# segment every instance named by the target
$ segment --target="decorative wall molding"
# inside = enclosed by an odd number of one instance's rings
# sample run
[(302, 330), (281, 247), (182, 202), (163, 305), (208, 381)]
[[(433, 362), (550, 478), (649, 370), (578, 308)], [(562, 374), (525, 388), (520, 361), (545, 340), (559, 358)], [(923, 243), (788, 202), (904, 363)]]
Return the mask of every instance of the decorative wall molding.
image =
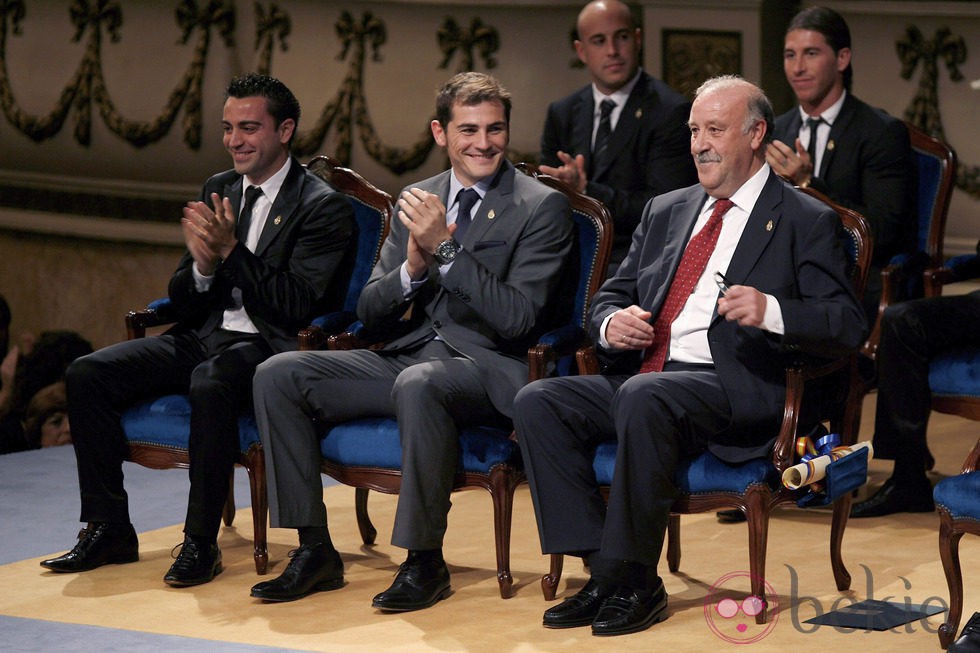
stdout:
[[(921, 71), (918, 89), (905, 111), (904, 118), (940, 140), (947, 141), (943, 127), (938, 93), (939, 65), (940, 59), (944, 64), (952, 81), (961, 82), (964, 78), (959, 68), (967, 59), (967, 49), (963, 38), (955, 34), (947, 27), (939, 28), (931, 39), (926, 39), (916, 25), (909, 25), (904, 37), (896, 42), (897, 54), (902, 65), (901, 76), (905, 79), (911, 79), (917, 68)], [(956, 186), (976, 198), (980, 198), (980, 167), (966, 165), (961, 161), (957, 163)]]

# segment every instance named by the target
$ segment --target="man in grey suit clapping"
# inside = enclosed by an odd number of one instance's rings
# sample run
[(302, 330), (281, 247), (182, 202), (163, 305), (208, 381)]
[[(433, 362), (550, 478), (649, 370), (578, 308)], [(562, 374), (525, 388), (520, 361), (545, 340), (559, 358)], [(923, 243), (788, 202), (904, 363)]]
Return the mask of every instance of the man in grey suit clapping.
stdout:
[(251, 595), (269, 601), (286, 601), (343, 585), (343, 563), (330, 540), (322, 497), (318, 420), (334, 423), (366, 416), (397, 417), (401, 435), (402, 478), (392, 542), (410, 552), (391, 587), (374, 598), (374, 608), (401, 612), (429, 607), (450, 593), (449, 573), (442, 554), (460, 428), (471, 423), (509, 423), (514, 396), (527, 380), (526, 350), (543, 328), (542, 320), (571, 247), (570, 208), (565, 196), (518, 172), (504, 157), (509, 138), (510, 95), (492, 76), (470, 72), (454, 76), (437, 95), (437, 119), (430, 124), (436, 143), (446, 149), (452, 169), (402, 191), (388, 238), (358, 304), (358, 315), (367, 328), (389, 340), (383, 349), (297, 353), (272, 358), (258, 370), (254, 384), (256, 415), (267, 459), (272, 526), (299, 530), (300, 546), (280, 578), (255, 585)]

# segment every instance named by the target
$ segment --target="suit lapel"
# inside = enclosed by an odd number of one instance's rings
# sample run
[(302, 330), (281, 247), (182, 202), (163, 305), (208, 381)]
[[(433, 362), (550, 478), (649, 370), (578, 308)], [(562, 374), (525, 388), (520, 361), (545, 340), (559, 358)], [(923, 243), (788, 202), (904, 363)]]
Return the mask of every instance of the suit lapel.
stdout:
[(826, 179), (826, 171), (829, 170), (838, 144), (845, 139), (845, 133), (849, 126), (855, 115), (855, 105), (852, 94), (848, 94), (837, 117), (834, 122), (829, 133), (828, 140), (817, 176), (823, 179)]
[(506, 221), (506, 216), (512, 204), (510, 197), (513, 193), (515, 170), (509, 162), (504, 160), (499, 171), (483, 199), (476, 213), (472, 218), (471, 225), (462, 244), (468, 248), (472, 248), (474, 244), (483, 240), (490, 230), (502, 220)]
[(774, 173), (770, 172), (769, 177), (751, 213), (731, 259), (726, 275), (733, 284), (745, 284), (748, 277), (770, 242), (778, 227), (781, 215), (780, 207), (783, 200), (783, 192), (786, 187)]
[(303, 169), (297, 161), (292, 160), (289, 171), (267, 217), (254, 252), (257, 256), (261, 256), (266, 249), (282, 231), (300, 203), (303, 183)]
[[(234, 215), (238, 216), (240, 212), (243, 196), (243, 190), (244, 178), (239, 176), (235, 182), (224, 186), (222, 193), (222, 197), (227, 197), (230, 201)], [(211, 197), (206, 198), (208, 204), (211, 204)], [(236, 224), (237, 226), (237, 217)]]
[(621, 152), (635, 137), (638, 132), (643, 113), (643, 107), (647, 98), (647, 79), (645, 75), (641, 75), (630, 94), (620, 114), (615, 128), (612, 133), (609, 143), (604, 165), (592, 171), (592, 179), (601, 179), (616, 160)]
[(688, 195), (688, 199), (684, 202), (675, 204), (671, 209), (670, 219), (668, 223), (663, 255), (660, 260), (662, 265), (669, 270), (669, 275), (657, 289), (656, 294), (648, 304), (652, 312), (657, 315), (670, 287), (699, 215), (707, 197), (699, 185)]
[(587, 161), (587, 166), (591, 166), (592, 153), (591, 149), (594, 118), (594, 102), (590, 85), (580, 93), (572, 109), (572, 136), (570, 154), (574, 156), (579, 153), (583, 154)]

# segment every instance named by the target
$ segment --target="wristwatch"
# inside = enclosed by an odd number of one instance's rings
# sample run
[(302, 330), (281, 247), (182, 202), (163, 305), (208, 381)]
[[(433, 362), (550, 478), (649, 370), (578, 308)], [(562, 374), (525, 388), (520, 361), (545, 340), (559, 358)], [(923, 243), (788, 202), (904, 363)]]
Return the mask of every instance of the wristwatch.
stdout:
[(456, 257), (461, 248), (460, 243), (451, 238), (438, 244), (433, 255), (436, 261), (441, 265), (445, 265), (452, 262)]

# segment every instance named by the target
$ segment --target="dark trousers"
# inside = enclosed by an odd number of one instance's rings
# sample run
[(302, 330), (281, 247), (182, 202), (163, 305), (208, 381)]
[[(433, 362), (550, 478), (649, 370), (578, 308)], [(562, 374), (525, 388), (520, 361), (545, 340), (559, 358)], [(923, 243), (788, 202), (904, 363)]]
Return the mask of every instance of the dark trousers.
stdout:
[(217, 537), (223, 505), (227, 496), (229, 476), (239, 453), (238, 418), (251, 407), (251, 383), (255, 367), (273, 353), (261, 336), (219, 330), (202, 339), (191, 333), (158, 336), (120, 342), (76, 360), (66, 374), (68, 409), (79, 475), (82, 521), (130, 522), (127, 496), (123, 483), (122, 464), (127, 455), (127, 443), (120, 421), (121, 412), (138, 400), (166, 394), (189, 394), (191, 406), (190, 441), (190, 489), (185, 527), (186, 534), (208, 538)]
[(891, 305), (882, 315), (880, 343), (878, 353), (878, 391), (874, 441), (875, 458), (895, 459), (896, 466), (921, 465), (928, 457), (926, 430), (931, 407), (931, 395), (928, 380), (930, 361), (939, 353), (953, 347), (980, 345), (980, 290), (966, 295), (918, 299)]
[[(675, 472), (679, 459), (704, 451), (713, 435), (723, 432), (732, 418), (729, 404), (714, 369), (670, 364), (665, 372), (624, 376), (588, 376), (556, 378), (535, 382), (520, 390), (515, 401), (515, 427), (525, 463), (544, 553), (579, 553), (599, 550), (604, 558), (637, 562), (654, 568), (660, 556), (671, 505), (676, 495)], [(618, 441), (616, 465), (607, 509), (601, 497), (592, 466), (596, 445), (614, 439)]]

